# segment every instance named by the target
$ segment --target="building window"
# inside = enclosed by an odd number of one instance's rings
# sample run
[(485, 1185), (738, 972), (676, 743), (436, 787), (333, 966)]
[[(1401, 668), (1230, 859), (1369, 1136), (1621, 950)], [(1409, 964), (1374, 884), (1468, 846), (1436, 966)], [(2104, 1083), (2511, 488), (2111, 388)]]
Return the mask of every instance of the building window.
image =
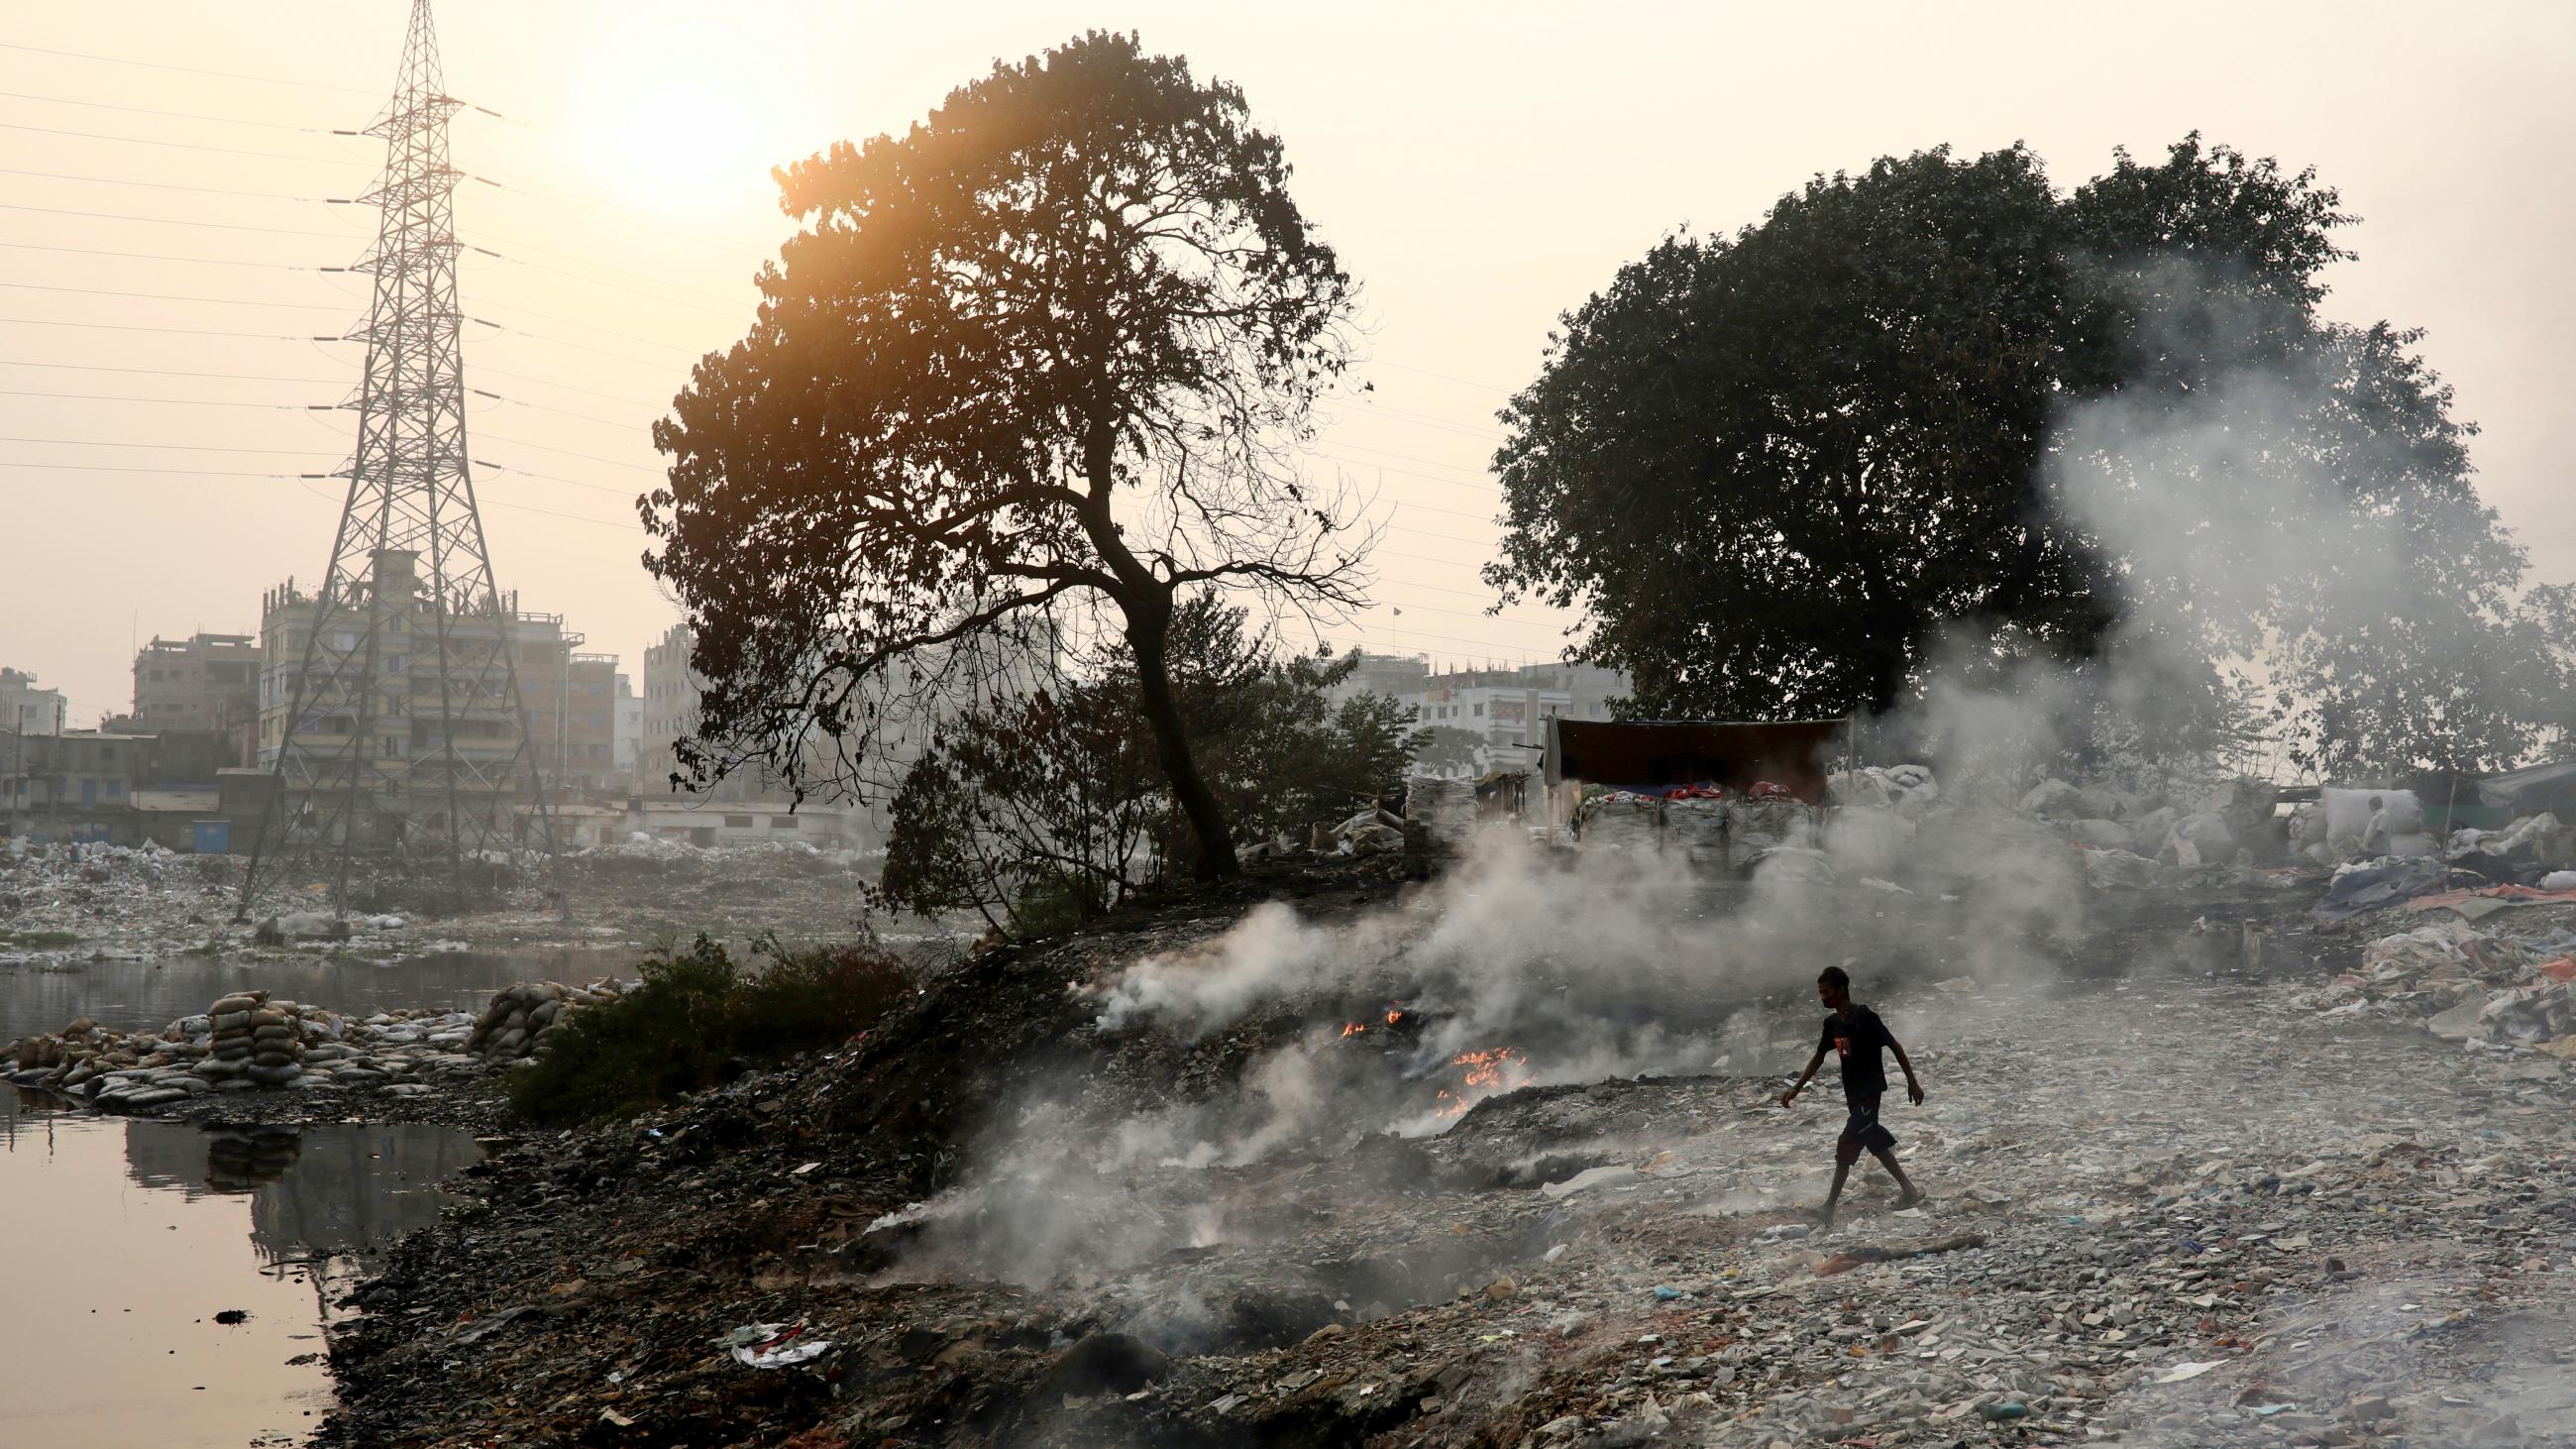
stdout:
[(772, 816), (769, 820), (770, 827), (775, 830), (796, 830), (800, 828), (800, 818), (789, 814), (788, 816)]
[(1485, 712), (1485, 704), (1479, 703), (1473, 706), (1473, 713), (1477, 716), (1483, 716)]
[(110, 778), (104, 781), (104, 795), (110, 799), (121, 798), (124, 792), (124, 782), (118, 778)]
[(746, 829), (754, 827), (755, 819), (752, 815), (729, 815), (724, 816), (724, 823), (727, 828), (734, 829)]

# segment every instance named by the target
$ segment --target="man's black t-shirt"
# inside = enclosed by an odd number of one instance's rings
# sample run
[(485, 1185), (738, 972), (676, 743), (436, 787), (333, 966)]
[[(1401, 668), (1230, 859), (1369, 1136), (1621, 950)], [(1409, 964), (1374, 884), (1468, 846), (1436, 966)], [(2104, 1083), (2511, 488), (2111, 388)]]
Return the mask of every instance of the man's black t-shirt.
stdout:
[(1847, 1102), (1855, 1105), (1883, 1097), (1888, 1085), (1881, 1053), (1894, 1042), (1891, 1035), (1875, 1011), (1855, 1003), (1841, 1015), (1826, 1017), (1818, 1050), (1834, 1050), (1840, 1057), (1840, 1073)]

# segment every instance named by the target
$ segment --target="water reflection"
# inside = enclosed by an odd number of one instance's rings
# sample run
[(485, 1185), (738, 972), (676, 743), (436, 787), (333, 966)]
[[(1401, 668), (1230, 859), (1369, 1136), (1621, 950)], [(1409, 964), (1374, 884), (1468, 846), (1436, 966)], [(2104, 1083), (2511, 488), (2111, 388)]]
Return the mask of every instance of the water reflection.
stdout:
[(111, 1444), (238, 1445), (267, 1434), (302, 1437), (329, 1407), (329, 1383), (321, 1358), (329, 1304), (369, 1255), (437, 1217), (446, 1199), (434, 1186), (482, 1155), (465, 1134), (430, 1125), (200, 1128), (66, 1111), (0, 1089), (0, 1280), (12, 1284), (14, 1301), (46, 1308), (0, 1316), (0, 1375), (18, 1390), (0, 1395), (0, 1437)]
[(251, 1199), (251, 1240), (270, 1264), (324, 1260), (381, 1251), (405, 1233), (433, 1222), (446, 1199), (434, 1186), (479, 1159), (483, 1151), (468, 1137), (451, 1129), (427, 1125), (285, 1127), (265, 1125), (194, 1128), (176, 1123), (129, 1121), (126, 1144), (129, 1178), (139, 1185), (194, 1195), (248, 1195)]
[(59, 1031), (74, 1018), (88, 1016), (112, 1031), (156, 1030), (239, 988), (268, 988), (278, 997), (358, 1016), (386, 1009), (479, 1007), (492, 991), (517, 982), (535, 980), (589, 981), (604, 975), (632, 976), (639, 952), (622, 949), (439, 953), (386, 962), (309, 956), (270, 958), (178, 957), (147, 961), (98, 961), (60, 969), (0, 965), (0, 1045), (28, 1034)]

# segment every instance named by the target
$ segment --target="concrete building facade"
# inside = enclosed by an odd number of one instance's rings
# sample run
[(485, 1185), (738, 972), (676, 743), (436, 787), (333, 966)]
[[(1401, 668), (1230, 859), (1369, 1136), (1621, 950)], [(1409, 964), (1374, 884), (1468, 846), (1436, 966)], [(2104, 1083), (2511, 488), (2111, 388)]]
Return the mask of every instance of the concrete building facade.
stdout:
[(1544, 663), (1505, 669), (1434, 671), (1418, 656), (1362, 654), (1360, 669), (1327, 694), (1336, 703), (1364, 692), (1383, 694), (1413, 708), (1419, 726), (1464, 731), (1477, 737), (1474, 772), (1528, 765), (1536, 755), (1525, 742), (1540, 735), (1547, 718), (1608, 720), (1612, 701), (1627, 694), (1631, 683), (1623, 672), (1587, 664)]
[(614, 713), (613, 770), (625, 788), (633, 788), (638, 772), (638, 763), (644, 731), (644, 702), (635, 691), (632, 675), (622, 671), (615, 675)]
[(512, 623), (513, 655), (529, 736), (541, 774), (551, 794), (620, 792), (626, 787), (615, 766), (617, 655), (582, 651), (585, 635), (565, 628), (563, 615), (519, 612)]
[(220, 828), (210, 838), (203, 827), (219, 814), (216, 779), (230, 753), (231, 735), (220, 731), (174, 731), (153, 735), (88, 730), (30, 735), (0, 731), (0, 834), (42, 842), (101, 842), (129, 846), (153, 840), (173, 850), (226, 849)]
[(35, 674), (8, 667), (0, 667), (0, 730), (25, 735), (49, 735), (63, 733), (68, 728), (68, 705), (59, 689), (38, 687)]
[(134, 659), (133, 710), (128, 723), (139, 732), (157, 733), (166, 730), (227, 731), (253, 720), (258, 712), (261, 651), (254, 635), (198, 633), (184, 640), (164, 640), (157, 636)]

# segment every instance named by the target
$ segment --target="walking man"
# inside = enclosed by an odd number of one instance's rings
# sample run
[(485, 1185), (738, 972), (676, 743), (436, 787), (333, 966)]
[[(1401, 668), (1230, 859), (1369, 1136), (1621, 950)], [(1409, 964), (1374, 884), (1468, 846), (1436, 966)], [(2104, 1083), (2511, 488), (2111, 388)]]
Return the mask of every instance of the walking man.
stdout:
[(1885, 1167), (1900, 1189), (1899, 1210), (1918, 1204), (1925, 1197), (1897, 1163), (1892, 1151), (1896, 1139), (1879, 1121), (1880, 1103), (1887, 1087), (1881, 1049), (1892, 1050), (1907, 1079), (1909, 1101), (1919, 1106), (1926, 1097), (1906, 1052), (1874, 1011), (1851, 1001), (1849, 975), (1839, 966), (1826, 968), (1818, 979), (1819, 996), (1829, 1012), (1817, 1049), (1797, 1082), (1778, 1099), (1787, 1109), (1816, 1074), (1829, 1050), (1838, 1056), (1849, 1118), (1837, 1143), (1835, 1176), (1821, 1216), (1822, 1227), (1830, 1228), (1850, 1170), (1865, 1148)]

